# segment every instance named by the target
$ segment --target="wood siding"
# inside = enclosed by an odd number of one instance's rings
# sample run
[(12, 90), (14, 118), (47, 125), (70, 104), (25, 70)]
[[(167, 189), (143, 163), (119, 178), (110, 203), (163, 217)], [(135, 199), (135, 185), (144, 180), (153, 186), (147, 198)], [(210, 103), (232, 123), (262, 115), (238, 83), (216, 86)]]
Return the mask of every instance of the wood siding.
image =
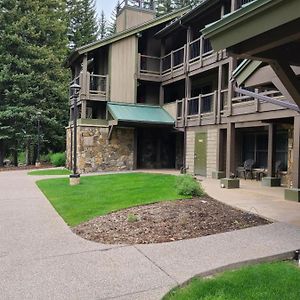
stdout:
[(137, 36), (133, 36), (122, 40), (111, 45), (111, 54), (110, 65), (111, 79), (110, 92), (111, 90), (110, 99), (111, 101), (118, 102), (135, 103), (136, 99), (136, 78), (137, 56)]
[(190, 174), (194, 174), (194, 164), (195, 146), (195, 132), (193, 131), (187, 131), (186, 140), (186, 165), (188, 169), (187, 172)]
[(142, 24), (146, 22), (154, 19), (155, 15), (156, 14), (150, 11), (140, 10), (133, 8), (126, 7), (128, 8), (123, 9), (121, 13), (118, 15), (116, 24), (117, 26), (117, 32), (121, 32), (125, 30)]
[(212, 172), (217, 170), (217, 165), (217, 126), (213, 126), (215, 127), (203, 128), (199, 127), (194, 131), (187, 131), (186, 146), (186, 164), (188, 168), (187, 172), (190, 174), (194, 174), (194, 166), (195, 146), (195, 133), (198, 132), (207, 132), (207, 177), (210, 178), (212, 177)]

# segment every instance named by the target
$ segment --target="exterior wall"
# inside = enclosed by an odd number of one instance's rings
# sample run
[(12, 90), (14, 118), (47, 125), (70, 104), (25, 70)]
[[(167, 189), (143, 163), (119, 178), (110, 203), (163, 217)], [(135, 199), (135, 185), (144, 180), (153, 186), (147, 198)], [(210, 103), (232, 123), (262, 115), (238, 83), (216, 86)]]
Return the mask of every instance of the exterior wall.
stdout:
[(176, 102), (172, 102), (174, 103), (170, 103), (163, 105), (163, 108), (175, 119), (176, 119), (177, 113), (176, 115), (177, 109)]
[[(117, 128), (113, 129), (112, 136), (110, 140), (107, 139), (108, 135), (108, 127), (89, 126), (78, 126), (78, 144), (77, 148), (78, 158), (77, 162), (78, 164), (78, 171), (81, 173), (86, 173), (100, 171), (113, 171), (132, 170), (134, 165), (134, 129), (130, 128)], [(70, 129), (67, 129), (67, 166), (70, 167)]]
[(110, 100), (113, 101), (118, 102), (135, 103), (136, 93), (136, 81), (137, 59), (137, 36), (132, 36), (115, 43), (111, 45), (110, 66)]
[(212, 177), (212, 172), (216, 171), (217, 169), (217, 160), (216, 162), (217, 156), (217, 140), (218, 136), (217, 132), (217, 128), (209, 128), (207, 131), (207, 177), (210, 178)]
[(155, 15), (155, 13), (150, 11), (142, 10), (134, 8), (126, 7), (128, 8), (123, 9), (121, 13), (118, 15), (117, 20), (117, 32), (120, 32), (125, 30), (142, 24), (146, 22), (154, 19)]
[(191, 174), (194, 174), (194, 163), (195, 145), (195, 131), (187, 131), (186, 136), (186, 162), (187, 172)]
[(213, 127), (199, 128), (199, 127), (194, 130), (187, 131), (187, 135), (186, 156), (186, 164), (188, 167), (187, 173), (194, 174), (194, 166), (195, 144), (195, 133), (198, 132), (207, 132), (207, 177), (210, 178), (212, 177), (212, 171), (216, 171), (217, 165), (217, 127)]

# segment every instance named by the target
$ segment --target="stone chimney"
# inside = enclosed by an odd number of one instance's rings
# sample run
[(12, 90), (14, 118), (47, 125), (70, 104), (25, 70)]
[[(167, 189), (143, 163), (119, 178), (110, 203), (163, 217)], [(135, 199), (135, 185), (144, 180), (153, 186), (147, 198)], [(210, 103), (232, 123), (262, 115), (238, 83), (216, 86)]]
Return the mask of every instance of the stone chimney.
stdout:
[(117, 33), (121, 32), (128, 29), (142, 24), (146, 22), (154, 19), (156, 15), (155, 10), (154, 0), (124, 0), (119, 6), (117, 10), (116, 29)]

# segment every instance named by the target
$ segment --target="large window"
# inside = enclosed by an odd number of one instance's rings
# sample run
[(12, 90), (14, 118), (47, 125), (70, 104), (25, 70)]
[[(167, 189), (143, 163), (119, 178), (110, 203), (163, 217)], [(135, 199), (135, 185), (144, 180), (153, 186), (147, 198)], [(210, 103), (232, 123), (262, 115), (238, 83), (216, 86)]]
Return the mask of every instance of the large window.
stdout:
[[(249, 159), (253, 159), (256, 162), (255, 167), (258, 168), (267, 168), (268, 154), (268, 136), (267, 132), (252, 132), (243, 134), (242, 153), (242, 160), (244, 161)], [(278, 131), (276, 135), (276, 155), (275, 159), (277, 163), (277, 161), (281, 161), (283, 170), (287, 170), (288, 154), (288, 136), (287, 131)]]

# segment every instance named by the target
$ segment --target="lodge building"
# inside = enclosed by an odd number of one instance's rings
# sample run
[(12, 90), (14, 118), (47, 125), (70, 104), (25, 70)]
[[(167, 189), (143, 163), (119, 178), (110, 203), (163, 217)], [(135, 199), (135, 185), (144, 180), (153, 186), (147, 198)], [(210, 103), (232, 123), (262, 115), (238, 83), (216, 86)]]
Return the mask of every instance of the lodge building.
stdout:
[[(281, 184), (289, 188), (296, 188), (294, 163), (296, 145), (294, 125), (299, 113), (299, 109), (290, 90), (266, 60), (255, 60), (245, 57), (232, 57), (230, 51), (221, 48), (215, 51), (209, 38), (202, 34), (208, 26), (258, 4), (259, 0), (202, 0), (194, 9), (183, 9), (157, 18), (153, 1), (134, 1), (126, 0), (120, 4), (117, 19), (117, 32), (114, 36), (76, 49), (69, 58), (68, 65), (72, 69), (73, 81), (82, 86), (79, 95), (70, 94), (70, 124), (67, 128), (67, 163), (71, 168), (73, 143), (72, 119), (75, 100), (78, 108), (78, 138), (77, 152), (79, 173), (141, 169), (180, 169), (192, 174), (220, 179), (224, 177), (247, 176), (263, 179), (263, 184), (273, 186)], [(297, 79), (300, 72), (299, 64), (290, 65)], [(250, 162), (251, 171), (243, 174), (245, 162)], [(282, 1), (276, 1), (280, 7)]]

